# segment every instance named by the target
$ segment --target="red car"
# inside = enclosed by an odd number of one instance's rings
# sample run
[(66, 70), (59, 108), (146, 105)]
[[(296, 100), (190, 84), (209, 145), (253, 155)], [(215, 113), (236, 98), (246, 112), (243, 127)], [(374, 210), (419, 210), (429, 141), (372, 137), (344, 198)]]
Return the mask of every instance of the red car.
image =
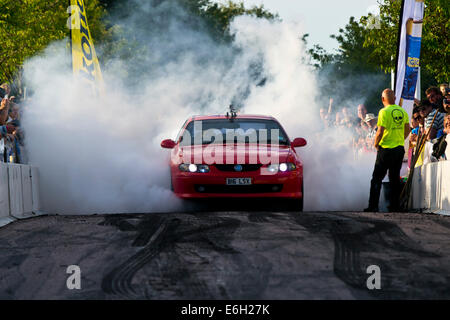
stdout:
[(295, 149), (307, 145), (306, 139), (298, 138), (291, 141), (278, 121), (272, 117), (255, 115), (240, 115), (232, 112), (226, 115), (204, 116), (195, 116), (188, 119), (182, 127), (175, 141), (169, 139), (162, 141), (161, 147), (171, 149), (170, 166), (172, 189), (177, 196), (184, 199), (213, 198), (279, 198), (291, 203), (297, 211), (303, 211), (303, 168), (301, 160)]

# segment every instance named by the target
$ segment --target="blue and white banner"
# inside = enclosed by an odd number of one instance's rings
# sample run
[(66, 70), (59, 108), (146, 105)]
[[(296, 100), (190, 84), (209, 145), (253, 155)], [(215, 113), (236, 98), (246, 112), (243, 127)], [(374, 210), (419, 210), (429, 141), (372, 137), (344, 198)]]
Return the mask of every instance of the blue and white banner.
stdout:
[(396, 100), (396, 104), (401, 105), (411, 116), (414, 101), (419, 71), (422, 31), (422, 27), (424, 12), (424, 0), (403, 0), (403, 10), (400, 22), (400, 34), (398, 46), (396, 77), (395, 90)]

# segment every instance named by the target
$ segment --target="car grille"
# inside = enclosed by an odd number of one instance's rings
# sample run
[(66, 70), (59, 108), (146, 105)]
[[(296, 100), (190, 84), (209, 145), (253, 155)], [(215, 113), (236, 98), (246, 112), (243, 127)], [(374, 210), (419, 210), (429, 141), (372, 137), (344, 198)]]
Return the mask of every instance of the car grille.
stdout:
[(240, 171), (236, 171), (235, 168), (236, 164), (216, 164), (215, 166), (218, 170), (222, 171), (231, 172), (246, 172), (255, 171), (259, 170), (262, 166), (261, 164), (241, 164), (242, 168), (242, 170)]
[(195, 190), (200, 193), (272, 193), (281, 192), (283, 188), (283, 184), (260, 184), (258, 185), (239, 185), (235, 186), (225, 185), (195, 185)]

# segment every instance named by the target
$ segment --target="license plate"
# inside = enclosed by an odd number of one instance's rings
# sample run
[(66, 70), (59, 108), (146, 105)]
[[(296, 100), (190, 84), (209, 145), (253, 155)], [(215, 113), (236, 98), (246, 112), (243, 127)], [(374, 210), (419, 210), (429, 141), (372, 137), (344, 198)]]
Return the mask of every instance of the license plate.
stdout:
[(226, 181), (226, 185), (251, 185), (252, 183), (252, 179), (250, 178), (227, 178)]

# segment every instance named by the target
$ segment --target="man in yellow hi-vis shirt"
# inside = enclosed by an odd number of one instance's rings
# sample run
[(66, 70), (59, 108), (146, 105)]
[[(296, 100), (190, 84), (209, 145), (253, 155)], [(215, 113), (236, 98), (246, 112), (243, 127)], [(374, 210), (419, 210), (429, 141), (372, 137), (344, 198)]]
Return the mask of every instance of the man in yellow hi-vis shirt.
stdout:
[(399, 211), (400, 179), (400, 172), (405, 151), (404, 146), (404, 141), (410, 133), (409, 117), (406, 111), (401, 107), (395, 104), (395, 95), (393, 91), (389, 89), (385, 89), (382, 94), (382, 101), (384, 108), (380, 110), (377, 123), (378, 129), (375, 136), (374, 145), (378, 151), (373, 173), (371, 184), (369, 203), (369, 207), (364, 210), (366, 212), (378, 212), (379, 199), (381, 190), (382, 182), (387, 172), (389, 172), (390, 194), (390, 205), (388, 209), (390, 212)]

